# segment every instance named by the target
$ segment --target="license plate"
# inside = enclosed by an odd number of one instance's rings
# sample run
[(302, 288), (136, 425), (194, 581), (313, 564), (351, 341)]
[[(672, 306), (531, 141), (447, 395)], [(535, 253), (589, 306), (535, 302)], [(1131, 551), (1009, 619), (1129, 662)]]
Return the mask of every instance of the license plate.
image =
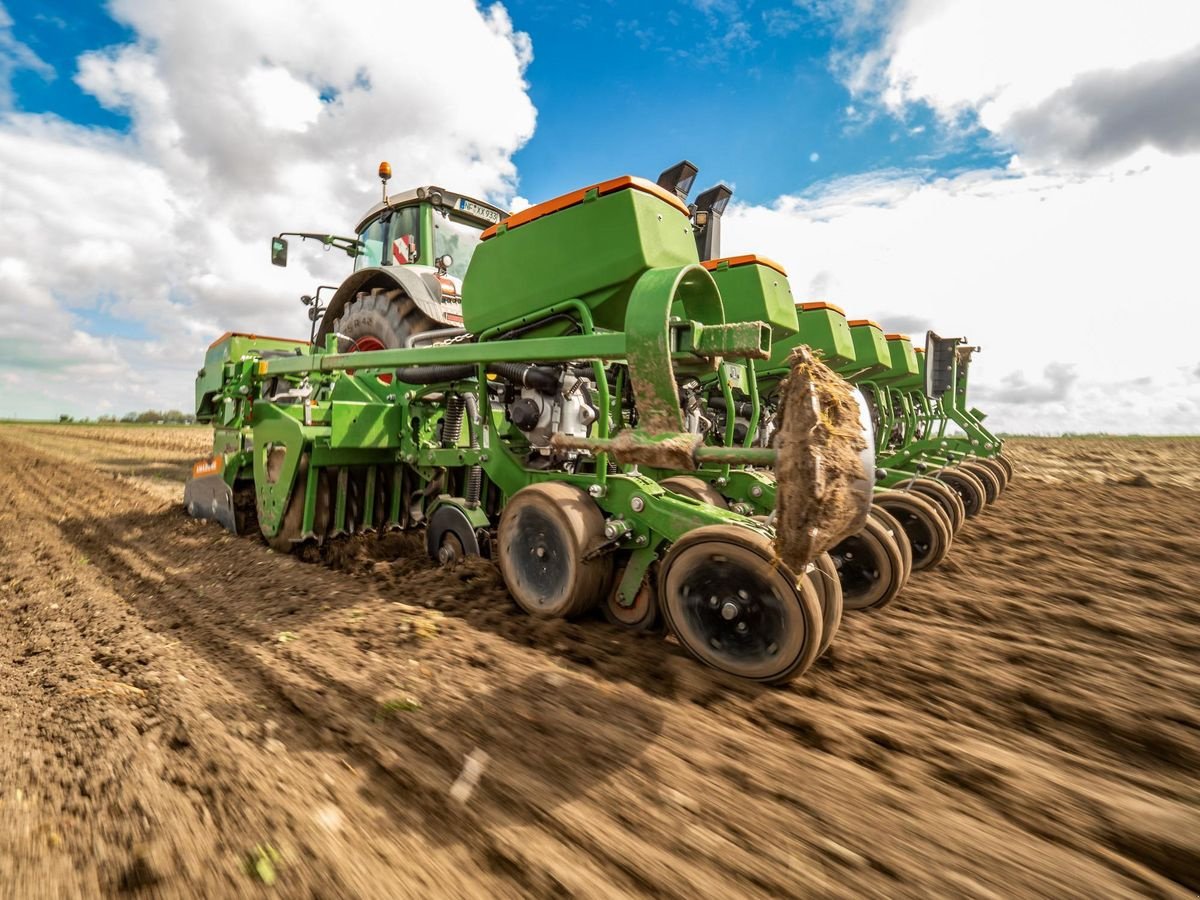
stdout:
[(458, 202), (458, 209), (474, 216), (497, 224), (501, 219), (500, 213), (480, 205), (464, 198), (460, 198)]

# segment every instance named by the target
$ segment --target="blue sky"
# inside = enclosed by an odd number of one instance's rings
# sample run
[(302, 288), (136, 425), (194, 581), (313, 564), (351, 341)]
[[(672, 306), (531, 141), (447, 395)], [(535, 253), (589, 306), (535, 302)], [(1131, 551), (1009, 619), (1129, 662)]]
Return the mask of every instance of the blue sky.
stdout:
[[(721, 180), (736, 185), (738, 201), (765, 204), (781, 194), (797, 194), (816, 183), (869, 170), (918, 168), (935, 174), (1005, 164), (1010, 150), (983, 131), (946, 137), (928, 106), (909, 109), (903, 119), (877, 113), (856, 100), (834, 70), (833, 56), (872, 39), (870, 28), (849, 36), (843, 24), (819, 5), (772, 0), (752, 4), (718, 0), (667, 0), (661, 3), (512, 0), (506, 4), (516, 28), (531, 35), (535, 56), (525, 75), (538, 116), (535, 136), (513, 157), (520, 173), (519, 194), (535, 202), (575, 188), (583, 181), (628, 172), (652, 176), (677, 159), (689, 158), (701, 168), (697, 188)], [(51, 112), (78, 124), (128, 130), (130, 117), (106, 108), (75, 83), (76, 60), (82, 53), (135, 40), (133, 30), (111, 18), (103, 4), (58, 0), (54, 2), (10, 4), (14, 35), (54, 70), (20, 69), (11, 78), (16, 107), (26, 112)]]
[[(722, 229), (726, 253), (758, 252), (785, 265), (797, 300), (824, 300), (897, 330), (965, 335), (984, 347), (973, 368), (973, 393), (1001, 431), (1200, 431), (1200, 362), (1192, 335), (1200, 326), (1195, 294), (1189, 198), (1200, 195), (1200, 4), (1192, 0), (1008, 0), (996, 4), (954, 0), (596, 0), (485, 2), (470, 0), (205, 0), (201, 2), (0, 0), (0, 233), (23, 236), (0, 245), (0, 315), (10, 324), (0, 366), (0, 414), (54, 416), (188, 406), (199, 353), (221, 332), (308, 333), (298, 296), (345, 277), (346, 258), (300, 252), (285, 271), (269, 265), (264, 241), (282, 229), (345, 231), (379, 195), (374, 166), (386, 157), (396, 173), (392, 186), (440, 183), (503, 202), (538, 201), (623, 173), (650, 176), (683, 157), (700, 166), (698, 189), (723, 180), (737, 189)], [(1152, 321), (1172, 321), (1149, 353), (1113, 354), (1132, 303)]]
[[(831, 55), (849, 43), (839, 20), (819, 15), (817, 4), (670, 1), (666, 2), (550, 3), (539, 0), (511, 0), (514, 24), (532, 35), (535, 56), (526, 76), (539, 114), (537, 135), (515, 158), (521, 172), (521, 194), (534, 200), (576, 187), (582, 172), (629, 172), (655, 174), (676, 159), (689, 158), (701, 168), (698, 188), (720, 180), (736, 184), (739, 200), (756, 204), (799, 192), (817, 182), (873, 169), (921, 167), (944, 172), (965, 166), (1002, 165), (1009, 156), (983, 135), (949, 141), (933, 125), (929, 109), (912, 109), (904, 121), (868, 113), (834, 73)], [(870, 40), (870, 31), (856, 35), (855, 44)]]

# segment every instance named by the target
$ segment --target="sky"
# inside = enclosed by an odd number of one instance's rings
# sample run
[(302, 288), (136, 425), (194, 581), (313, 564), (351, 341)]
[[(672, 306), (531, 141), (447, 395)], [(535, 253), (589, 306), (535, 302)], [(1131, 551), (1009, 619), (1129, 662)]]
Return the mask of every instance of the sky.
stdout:
[(759, 252), (786, 265), (797, 300), (824, 300), (894, 330), (962, 335), (982, 347), (972, 370), (972, 399), (996, 430), (1014, 433), (1110, 432), (1200, 433), (1200, 285), (1194, 208), (1200, 195), (1200, 5), (1190, 0), (701, 0), (475, 3), (465, 0), (317, 3), (308, 0), (47, 2), (0, 0), (0, 306), (9, 330), (0, 348), (0, 417), (94, 416), (151, 408), (190, 409), (194, 374), (210, 341), (226, 330), (308, 334), (300, 294), (344, 278), (350, 261), (303, 245), (286, 271), (269, 266), (268, 238), (283, 229), (347, 232), (378, 196), (376, 164), (391, 160), (394, 188), (436, 182), (513, 208), (621, 174), (654, 175), (682, 157), (701, 167), (697, 188), (724, 181), (736, 190), (722, 230), (725, 253)]

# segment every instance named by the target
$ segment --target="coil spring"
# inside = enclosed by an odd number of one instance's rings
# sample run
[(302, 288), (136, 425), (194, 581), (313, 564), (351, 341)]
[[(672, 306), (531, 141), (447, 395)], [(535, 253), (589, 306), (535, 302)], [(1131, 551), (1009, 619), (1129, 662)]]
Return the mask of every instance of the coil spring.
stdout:
[(440, 437), (444, 448), (452, 448), (457, 446), (460, 437), (464, 408), (463, 396), (455, 394), (448, 399), (443, 418)]

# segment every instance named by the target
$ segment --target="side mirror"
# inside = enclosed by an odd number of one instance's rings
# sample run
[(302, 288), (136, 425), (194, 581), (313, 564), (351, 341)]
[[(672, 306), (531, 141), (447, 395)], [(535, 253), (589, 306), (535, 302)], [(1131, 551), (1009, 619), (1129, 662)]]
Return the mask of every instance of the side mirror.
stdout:
[(288, 242), (283, 237), (276, 237), (272, 239), (271, 252), (271, 263), (276, 266), (286, 267), (287, 263), (288, 247)]

